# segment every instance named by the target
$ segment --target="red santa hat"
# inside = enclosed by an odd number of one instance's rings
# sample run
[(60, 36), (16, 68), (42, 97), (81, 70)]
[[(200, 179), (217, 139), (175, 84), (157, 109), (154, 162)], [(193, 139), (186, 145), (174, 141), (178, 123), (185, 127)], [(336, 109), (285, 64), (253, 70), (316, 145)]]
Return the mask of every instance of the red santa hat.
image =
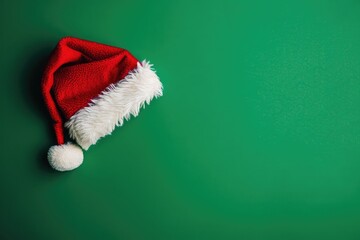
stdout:
[[(130, 52), (124, 49), (71, 37), (61, 39), (52, 53), (42, 79), (42, 93), (51, 117), (58, 145), (52, 146), (48, 153), (48, 161), (53, 168), (60, 171), (66, 171), (74, 169), (81, 165), (83, 161), (83, 154), (82, 149), (86, 150), (101, 138), (110, 134), (116, 126), (120, 126), (132, 116), (137, 116), (141, 107), (149, 103), (155, 97), (162, 96), (162, 84), (148, 61), (139, 62)], [(65, 143), (64, 132), (67, 128), (70, 136), (76, 143)]]

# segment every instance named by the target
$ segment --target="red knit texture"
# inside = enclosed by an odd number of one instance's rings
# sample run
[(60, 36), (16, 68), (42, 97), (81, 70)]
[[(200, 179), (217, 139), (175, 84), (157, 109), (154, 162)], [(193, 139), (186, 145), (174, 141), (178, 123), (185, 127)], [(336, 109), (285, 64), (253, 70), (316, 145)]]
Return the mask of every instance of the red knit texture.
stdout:
[(58, 144), (64, 144), (64, 133), (63, 124), (79, 110), (85, 107), (104, 90), (111, 84), (124, 79), (129, 72), (137, 67), (138, 60), (127, 50), (98, 43), (71, 37), (66, 37), (61, 39), (52, 53), (47, 66), (45, 69), (42, 81), (42, 93), (47, 107), (54, 123), (54, 128)]

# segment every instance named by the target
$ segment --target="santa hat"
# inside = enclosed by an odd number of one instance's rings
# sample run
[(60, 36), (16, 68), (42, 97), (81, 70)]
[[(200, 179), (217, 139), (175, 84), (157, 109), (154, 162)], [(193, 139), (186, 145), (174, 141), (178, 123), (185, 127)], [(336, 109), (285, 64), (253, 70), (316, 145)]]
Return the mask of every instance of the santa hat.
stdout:
[[(42, 79), (42, 93), (53, 123), (58, 145), (52, 146), (48, 153), (48, 161), (53, 168), (60, 171), (66, 171), (74, 169), (81, 165), (83, 161), (83, 154), (82, 149), (86, 150), (101, 138), (111, 133), (116, 126), (120, 126), (133, 115), (137, 116), (140, 109), (145, 103), (149, 104), (152, 98), (162, 96), (162, 84), (149, 62), (145, 61), (140, 62), (127, 50), (98, 43), (71, 37), (61, 39), (52, 53)], [(69, 130), (69, 135), (76, 143), (65, 143), (64, 130)]]

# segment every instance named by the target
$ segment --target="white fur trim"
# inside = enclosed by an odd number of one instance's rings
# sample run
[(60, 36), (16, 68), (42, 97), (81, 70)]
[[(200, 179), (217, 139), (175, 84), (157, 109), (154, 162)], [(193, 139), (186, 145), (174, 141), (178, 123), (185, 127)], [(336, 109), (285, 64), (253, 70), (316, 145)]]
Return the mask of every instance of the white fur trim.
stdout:
[(162, 84), (149, 62), (145, 61), (137, 64), (137, 68), (130, 72), (123, 80), (111, 85), (105, 90), (86, 107), (76, 112), (64, 125), (69, 129), (70, 137), (74, 139), (83, 149), (87, 150), (90, 146), (94, 144), (102, 137), (111, 134), (115, 127), (123, 125), (125, 119), (128, 120), (131, 115), (136, 116), (138, 115), (141, 107), (145, 106), (145, 103), (149, 104), (154, 97), (162, 96)]
[(48, 160), (51, 166), (55, 169), (59, 171), (67, 171), (72, 170), (78, 167), (82, 164), (83, 160), (83, 153), (81, 148), (77, 145), (69, 142), (69, 143), (61, 145), (56, 145), (51, 147), (48, 152)]

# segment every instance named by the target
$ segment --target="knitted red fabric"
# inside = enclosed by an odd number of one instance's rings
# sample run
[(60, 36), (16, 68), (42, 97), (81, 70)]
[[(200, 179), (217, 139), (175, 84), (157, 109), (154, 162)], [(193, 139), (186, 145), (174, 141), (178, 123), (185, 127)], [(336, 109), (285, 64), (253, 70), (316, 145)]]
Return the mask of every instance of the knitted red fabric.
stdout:
[(64, 144), (64, 135), (63, 124), (79, 110), (85, 107), (104, 90), (111, 84), (122, 80), (129, 72), (137, 67), (138, 60), (127, 50), (98, 43), (71, 37), (67, 37), (60, 40), (50, 57), (50, 59), (44, 73), (42, 81), (42, 92), (47, 107), (54, 124), (54, 128), (58, 144)]

